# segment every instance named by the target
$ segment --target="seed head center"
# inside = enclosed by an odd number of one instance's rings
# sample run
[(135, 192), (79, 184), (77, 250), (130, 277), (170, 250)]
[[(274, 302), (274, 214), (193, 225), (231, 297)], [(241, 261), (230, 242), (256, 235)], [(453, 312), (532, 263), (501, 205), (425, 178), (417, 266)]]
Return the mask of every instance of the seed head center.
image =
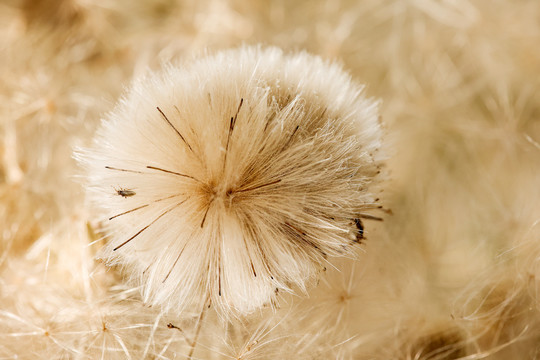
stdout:
[(227, 207), (231, 205), (236, 192), (235, 188), (228, 184), (214, 184), (209, 185), (206, 192), (207, 194), (207, 198), (209, 203), (215, 201), (221, 202)]

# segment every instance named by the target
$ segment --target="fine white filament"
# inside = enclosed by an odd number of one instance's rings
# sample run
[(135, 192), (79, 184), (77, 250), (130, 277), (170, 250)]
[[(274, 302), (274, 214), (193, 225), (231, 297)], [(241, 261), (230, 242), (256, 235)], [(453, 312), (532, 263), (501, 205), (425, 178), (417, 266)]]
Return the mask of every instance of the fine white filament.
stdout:
[(279, 291), (305, 290), (306, 282), (324, 268), (327, 257), (351, 255), (360, 238), (358, 220), (364, 210), (375, 207), (375, 200), (368, 190), (379, 172), (380, 129), (376, 102), (363, 96), (362, 91), (339, 66), (305, 53), (287, 55), (277, 48), (244, 47), (201, 58), (180, 66), (168, 66), (161, 72), (136, 81), (116, 107), (104, 120), (91, 148), (80, 151), (79, 158), (87, 169), (90, 198), (103, 214), (103, 229), (109, 239), (102, 253), (107, 262), (124, 266), (141, 287), (145, 301), (179, 311), (210, 302), (223, 315), (246, 314), (274, 301)]

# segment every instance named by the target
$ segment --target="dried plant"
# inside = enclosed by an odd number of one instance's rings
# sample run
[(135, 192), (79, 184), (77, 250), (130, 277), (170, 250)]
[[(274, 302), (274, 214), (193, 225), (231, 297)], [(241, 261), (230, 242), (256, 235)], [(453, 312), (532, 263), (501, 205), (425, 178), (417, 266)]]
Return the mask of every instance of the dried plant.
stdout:
[[(0, 2), (0, 306), (0, 359), (350, 359), (361, 360), (538, 359), (540, 334), (540, 226), (540, 126), (540, 50), (540, 2), (533, 0), (296, 1), (192, 0), (9, 0)], [(385, 182), (375, 177), (381, 156), (373, 150), (384, 146)], [(74, 147), (81, 150), (87, 170), (82, 171), (72, 155)], [(369, 209), (378, 197), (392, 213)], [(379, 145), (380, 128), (375, 115), (380, 112), (385, 133)], [(384, 222), (367, 220), (364, 215), (383, 217)], [(105, 265), (99, 256), (123, 267)], [(227, 247), (217, 234), (227, 233)], [(355, 80), (368, 85), (361, 93)], [(369, 97), (383, 99), (377, 108)], [(105, 166), (145, 173), (121, 172)], [(256, 227), (244, 234), (246, 223)], [(143, 205), (136, 211), (108, 219)]]
[(98, 132), (93, 148), (79, 151), (81, 160), (87, 168), (91, 201), (103, 210), (105, 231), (110, 239), (102, 255), (109, 263), (124, 265), (141, 286), (145, 301), (181, 311), (186, 308), (210, 302), (224, 315), (250, 313), (266, 304), (274, 304), (277, 292), (292, 292), (295, 287), (305, 291), (306, 281), (325, 268), (327, 256), (352, 256), (361, 237), (363, 211), (378, 207), (368, 189), (379, 172), (380, 131), (376, 103), (364, 97), (361, 90), (340, 67), (306, 53), (286, 55), (276, 48), (245, 47), (201, 58), (188, 64), (167, 66), (163, 72), (136, 81), (117, 107), (107, 116)]

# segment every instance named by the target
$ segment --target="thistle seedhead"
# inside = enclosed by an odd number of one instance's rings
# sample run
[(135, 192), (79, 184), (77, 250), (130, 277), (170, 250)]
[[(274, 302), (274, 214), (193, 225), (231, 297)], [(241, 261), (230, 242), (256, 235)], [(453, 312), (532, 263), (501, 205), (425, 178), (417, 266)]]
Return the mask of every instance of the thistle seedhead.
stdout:
[(102, 256), (110, 263), (126, 266), (141, 286), (145, 301), (180, 311), (209, 301), (222, 315), (246, 314), (272, 302), (280, 290), (305, 289), (305, 283), (323, 268), (328, 256), (351, 255), (358, 241), (358, 219), (363, 210), (373, 207), (373, 198), (368, 191), (380, 169), (376, 154), (381, 143), (376, 102), (362, 96), (362, 89), (337, 65), (305, 53), (286, 55), (276, 48), (243, 47), (202, 58), (181, 66), (168, 66), (161, 72), (135, 82), (117, 106), (104, 120), (92, 148), (79, 151), (79, 157), (87, 169), (90, 198), (104, 214), (104, 230), (110, 238)]

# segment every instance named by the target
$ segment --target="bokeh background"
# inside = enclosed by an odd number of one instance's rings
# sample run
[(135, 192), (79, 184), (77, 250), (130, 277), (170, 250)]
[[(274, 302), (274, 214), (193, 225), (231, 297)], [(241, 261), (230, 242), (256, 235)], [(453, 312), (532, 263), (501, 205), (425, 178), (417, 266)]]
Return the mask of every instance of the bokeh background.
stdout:
[[(540, 228), (540, 2), (533, 0), (361, 0), (357, 1), (123, 0), (2, 0), (0, 8), (0, 359), (459, 359), (535, 359), (540, 357)], [(89, 145), (103, 114), (107, 113), (132, 79), (158, 69), (162, 64), (245, 44), (275, 45), (287, 51), (305, 50), (342, 64), (372, 97), (381, 99), (380, 113), (385, 130), (386, 181), (377, 191), (388, 213), (381, 212), (384, 222), (365, 221), (367, 239), (356, 259), (336, 259), (306, 295), (283, 296), (278, 310), (264, 309), (249, 317), (222, 324), (212, 312), (169, 314), (142, 304), (137, 290), (125, 285), (121, 270), (106, 267), (94, 258), (102, 245), (100, 230), (87, 206), (79, 168), (71, 155), (75, 147)]]

